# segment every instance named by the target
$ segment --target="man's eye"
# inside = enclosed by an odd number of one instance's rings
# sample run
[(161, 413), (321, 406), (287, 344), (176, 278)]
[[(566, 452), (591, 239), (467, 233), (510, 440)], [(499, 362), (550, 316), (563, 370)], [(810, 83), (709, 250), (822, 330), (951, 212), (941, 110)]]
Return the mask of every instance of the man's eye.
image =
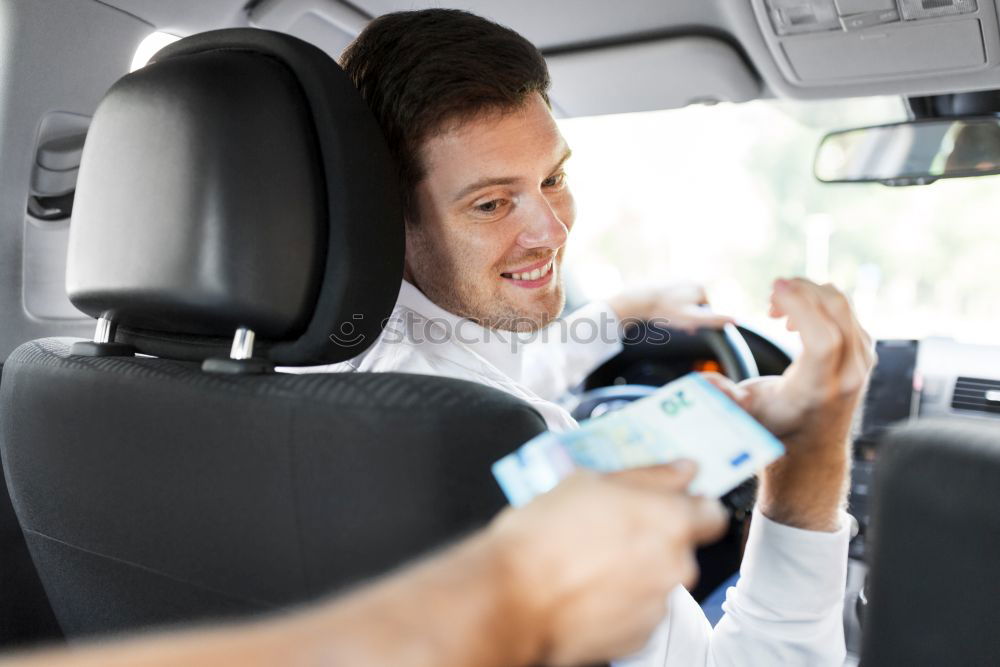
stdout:
[(565, 173), (561, 173), (550, 176), (542, 182), (542, 186), (546, 188), (556, 188), (560, 187), (564, 184), (565, 180)]
[(475, 206), (477, 211), (485, 213), (492, 213), (497, 211), (503, 203), (503, 199), (496, 199)]

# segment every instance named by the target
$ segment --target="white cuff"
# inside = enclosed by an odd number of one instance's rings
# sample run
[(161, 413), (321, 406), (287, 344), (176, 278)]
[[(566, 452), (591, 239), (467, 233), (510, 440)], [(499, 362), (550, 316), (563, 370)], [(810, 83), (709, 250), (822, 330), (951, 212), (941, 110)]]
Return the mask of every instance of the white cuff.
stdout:
[(846, 580), (848, 543), (851, 537), (851, 519), (846, 513), (841, 513), (840, 528), (833, 533), (799, 529), (772, 521), (756, 509), (753, 513), (748, 544), (740, 570), (741, 575), (735, 591), (730, 590), (730, 595), (736, 594), (740, 599), (740, 607), (750, 603), (758, 614), (767, 614), (783, 620), (814, 620), (829, 614), (832, 607), (842, 607)]

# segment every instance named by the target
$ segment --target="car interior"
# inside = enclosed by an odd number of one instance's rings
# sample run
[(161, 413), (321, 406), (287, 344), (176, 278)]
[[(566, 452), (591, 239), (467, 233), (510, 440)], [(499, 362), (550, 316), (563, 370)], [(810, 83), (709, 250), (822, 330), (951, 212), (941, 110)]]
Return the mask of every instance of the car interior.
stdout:
[[(0, 442), (5, 488), (0, 494), (0, 650), (273, 611), (369, 580), (482, 526), (506, 504), (489, 466), (547, 428), (537, 412), (514, 396), (472, 382), (402, 373), (282, 373), (274, 369), (344, 362), (372, 344), (394, 305), (403, 269), (404, 229), (396, 175), (378, 125), (335, 59), (369, 21), (388, 12), (436, 6), (465, 9), (513, 28), (541, 49), (552, 75), (551, 107), (571, 138), (601, 120), (663, 118), (764, 105), (818, 109), (890, 99), (905, 113), (866, 128), (820, 123), (805, 164), (793, 164), (832, 200), (854, 196), (878, 218), (882, 190), (904, 198), (937, 188), (959, 210), (953, 179), (977, 184), (976, 217), (991, 217), (980, 204), (1000, 185), (1000, 11), (997, 0), (695, 0), (650, 1), (330, 0), (0, 0), (0, 367)], [(857, 520), (843, 598), (848, 664), (995, 664), (1000, 647), (993, 625), (1000, 581), (995, 565), (1000, 478), (1000, 296), (988, 272), (1000, 233), (985, 226), (948, 250), (943, 264), (908, 269), (968, 275), (976, 289), (945, 294), (972, 315), (962, 322), (927, 311), (934, 328), (917, 328), (892, 313), (898, 327), (875, 329), (878, 360), (857, 422), (848, 512)], [(646, 322), (630, 330), (623, 352), (604, 363), (561, 400), (577, 419), (598, 418), (691, 371), (720, 371), (735, 381), (782, 373), (799, 352), (792, 338), (735, 312), (738, 325), (697, 333)], [(755, 495), (751, 480), (724, 497), (732, 522), (725, 538), (697, 553), (702, 576), (692, 593), (712, 619), (721, 589), (738, 573)], [(870, 282), (901, 249), (857, 247), (864, 268), (848, 275), (855, 301), (900, 288)], [(571, 260), (568, 311), (601, 296), (588, 286), (606, 274), (583, 253)], [(824, 255), (811, 240), (785, 264), (809, 272)], [(638, 244), (655, 245), (624, 217), (612, 232)], [(726, 178), (692, 170), (688, 173), (728, 199)], [(330, 344), (330, 331), (357, 335), (356, 347)], [(933, 287), (929, 279), (907, 292), (917, 304)], [(964, 261), (973, 248), (984, 251), (979, 265)], [(656, 224), (695, 227), (676, 216)], [(667, 179), (661, 196), (686, 185)], [(740, 219), (724, 220), (737, 238)]]

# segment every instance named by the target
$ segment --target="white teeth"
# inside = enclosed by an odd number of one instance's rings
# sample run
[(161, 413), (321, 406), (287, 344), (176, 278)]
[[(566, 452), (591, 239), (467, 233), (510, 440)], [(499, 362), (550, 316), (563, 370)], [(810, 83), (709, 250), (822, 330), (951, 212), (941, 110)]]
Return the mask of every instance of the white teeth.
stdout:
[(550, 261), (549, 263), (542, 267), (529, 272), (517, 273), (511, 273), (509, 274), (513, 280), (519, 280), (530, 281), (537, 280), (547, 275), (552, 270), (553, 263)]

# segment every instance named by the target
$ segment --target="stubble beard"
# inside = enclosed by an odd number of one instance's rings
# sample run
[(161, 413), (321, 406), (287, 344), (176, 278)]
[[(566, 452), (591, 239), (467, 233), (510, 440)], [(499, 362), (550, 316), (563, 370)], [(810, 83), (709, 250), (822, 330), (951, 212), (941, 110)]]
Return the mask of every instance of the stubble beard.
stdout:
[(472, 289), (444, 285), (435, 280), (420, 283), (419, 287), (430, 300), (449, 312), (472, 321), (485, 328), (496, 330), (523, 333), (530, 333), (550, 324), (561, 312), (565, 303), (564, 287), (560, 275), (552, 292), (540, 303), (536, 311), (521, 310), (504, 300), (498, 288), (492, 298), (483, 295)]
[(521, 333), (530, 333), (538, 330), (550, 324), (561, 312), (565, 304), (564, 290), (561, 276), (557, 276), (553, 291), (545, 297), (544, 303), (540, 304), (538, 312), (519, 311), (508, 304), (498, 295), (494, 301), (495, 307), (489, 312), (485, 307), (481, 312), (485, 314), (479, 317), (466, 316), (486, 328)]
[[(426, 263), (414, 263), (411, 268), (418, 287), (432, 302), (450, 313), (470, 320), (485, 328), (496, 330), (529, 333), (547, 326), (561, 313), (565, 304), (565, 291), (562, 276), (562, 251), (556, 255), (553, 269), (556, 273), (551, 292), (538, 302), (537, 308), (530, 310), (517, 308), (503, 297), (501, 284), (495, 283), (490, 295), (470, 284), (474, 278), (466, 277), (456, 264), (434, 256), (438, 253), (420, 252), (421, 256), (427, 259)], [(437, 270), (424, 270), (433, 267)]]

